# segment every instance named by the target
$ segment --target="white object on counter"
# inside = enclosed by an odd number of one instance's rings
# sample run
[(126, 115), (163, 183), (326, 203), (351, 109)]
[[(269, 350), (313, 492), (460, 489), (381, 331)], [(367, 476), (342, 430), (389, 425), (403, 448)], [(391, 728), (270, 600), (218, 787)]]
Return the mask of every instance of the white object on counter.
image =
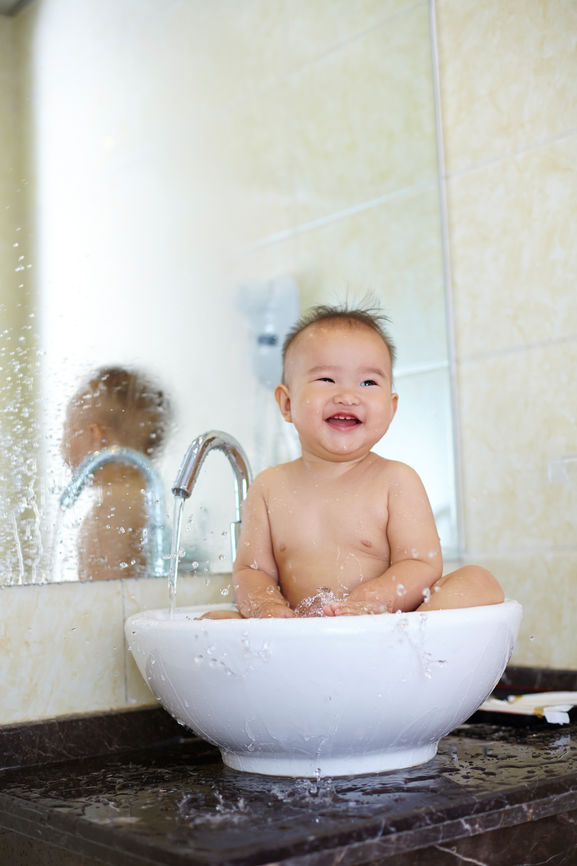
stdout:
[(573, 707), (577, 706), (577, 692), (542, 692), (533, 694), (511, 695), (505, 700), (490, 697), (478, 708), (484, 711), (522, 715), (533, 715), (545, 718), (547, 722), (555, 724), (566, 724), (570, 721), (568, 713)]

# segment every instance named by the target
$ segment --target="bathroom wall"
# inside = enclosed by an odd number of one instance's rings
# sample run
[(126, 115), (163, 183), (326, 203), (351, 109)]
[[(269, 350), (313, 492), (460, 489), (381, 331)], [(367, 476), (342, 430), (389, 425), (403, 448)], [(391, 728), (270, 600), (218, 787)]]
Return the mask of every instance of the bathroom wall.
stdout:
[[(191, 360), (205, 365), (211, 335), (222, 322), (223, 365), (211, 370), (194, 402), (199, 429), (220, 425), (250, 439), (258, 397), (237, 369), (238, 321), (227, 313), (235, 299), (226, 292), (240, 281), (288, 271), (298, 276), (303, 302), (341, 299), (344, 286), (354, 297), (370, 289), (392, 300), (401, 352), (399, 388), (405, 404), (424, 399), (446, 362), (444, 322), (434, 315), (442, 285), (433, 125), (428, 27), (428, 2), (339, 2), (337, 14), (327, 16), (324, 3), (294, 0), (272, 4), (255, 0), (227, 10), (226, 26), (210, 4), (142, 4), (142, 18), (124, 22), (107, 11), (92, 31), (122, 41), (125, 70), (110, 70), (98, 97), (106, 102), (121, 81), (134, 87), (132, 134), (140, 130), (144, 150), (156, 149), (155, 128), (177, 149), (162, 179), (185, 191), (174, 237), (168, 229), (161, 198), (154, 197), (167, 268), (149, 273), (141, 252), (155, 239), (150, 210), (139, 225), (149, 228), (130, 241), (120, 191), (134, 190), (143, 149), (111, 132), (98, 140), (114, 166), (107, 183), (120, 209), (110, 224), (89, 224), (91, 243), (74, 253), (61, 276), (73, 287), (78, 274), (118, 289), (128, 280), (165, 287), (190, 279), (181, 253), (202, 229), (202, 279), (190, 286), (191, 311), (177, 317), (178, 327), (190, 331)], [(525, 602), (526, 615), (515, 663), (577, 668), (572, 638), (577, 480), (568, 463), (568, 481), (548, 481), (549, 464), (577, 450), (570, 373), (577, 353), (575, 301), (576, 245), (571, 243), (577, 116), (574, 4), (561, 2), (489, 3), (443, 0), (438, 3), (439, 60), (453, 277), (465, 556), (495, 570), (509, 595)], [(152, 700), (124, 649), (121, 622), (130, 611), (166, 604), (164, 582), (144, 581), (0, 587), (1, 724), (142, 705)], [(175, 135), (166, 111), (172, 100), (184, 108), (199, 81), (210, 84), (211, 104), (195, 103), (196, 121), (183, 138)], [(179, 604), (220, 600), (224, 582), (187, 577), (179, 590)], [(238, 404), (214, 404), (215, 380), (235, 369)], [(437, 436), (450, 424), (446, 391), (427, 403)], [(121, 271), (114, 274), (96, 252), (112, 243), (129, 248)], [(182, 160), (189, 152), (213, 154), (213, 170), (204, 179), (189, 159), (191, 178), (183, 173)], [(133, 77), (137, 56), (155, 70), (144, 89)], [(75, 316), (74, 308), (58, 309), (58, 286), (44, 311), (46, 317)], [(87, 169), (84, 194), (96, 207), (102, 192)], [(202, 194), (189, 201), (190, 182), (209, 188), (212, 207), (204, 211)], [(389, 122), (397, 102), (406, 107), (403, 124)], [(77, 37), (89, 67), (98, 60), (83, 43), (84, 30)], [(67, 348), (72, 357), (80, 357), (83, 340), (75, 338)], [(180, 54), (172, 40), (189, 40), (192, 31), (195, 43)], [(49, 268), (53, 249), (46, 234), (43, 267)], [(416, 370), (401, 369), (404, 352), (416, 359)], [(73, 171), (59, 209), (74, 195)], [(239, 54), (239, 46), (248, 33), (254, 52)], [(173, 69), (173, 58), (193, 57), (192, 65)], [(345, 136), (338, 121), (344, 110), (351, 119)], [(396, 63), (414, 48), (414, 66)], [(0, 41), (13, 22), (0, 20)], [(184, 26), (183, 15), (194, 15), (194, 30)], [(211, 256), (218, 256), (218, 274), (208, 267)], [(397, 70), (393, 86), (378, 88)], [(410, 296), (413, 285), (424, 289), (419, 298)], [(145, 111), (154, 97), (158, 115)], [(448, 456), (439, 471), (451, 475)], [(405, 312), (396, 297), (411, 299)], [(337, 88), (341, 101), (326, 98)]]
[(575, 205), (577, 198), (577, 5), (571, 0), (530, 0), (523, 2), (437, 0), (438, 37), (456, 340), (465, 545), (467, 559), (484, 564), (499, 576), (509, 596), (522, 600), (526, 612), (515, 660), (520, 664), (576, 668), (575, 623), (577, 576), (577, 462), (561, 462), (564, 456), (577, 454), (577, 406), (573, 373), (577, 364), (577, 254)]
[[(127, 616), (145, 609), (166, 608), (168, 604), (167, 582), (154, 578), (79, 583), (67, 582), (50, 585), (0, 587), (0, 642), (2, 662), (0, 673), (2, 700), (0, 707), (0, 724), (7, 725), (33, 720), (135, 707), (156, 703), (125, 646), (123, 625)], [(211, 604), (229, 600), (230, 576), (212, 575), (208, 578), (179, 576), (178, 605)]]

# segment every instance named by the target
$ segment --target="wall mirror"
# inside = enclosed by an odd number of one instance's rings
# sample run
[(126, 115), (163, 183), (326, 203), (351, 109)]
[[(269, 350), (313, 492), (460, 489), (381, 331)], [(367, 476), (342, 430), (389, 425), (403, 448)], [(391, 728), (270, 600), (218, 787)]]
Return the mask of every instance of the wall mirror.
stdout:
[[(145, 372), (170, 398), (172, 418), (165, 446), (156, 463), (167, 493), (189, 441), (206, 430), (222, 428), (242, 441), (255, 470), (295, 455), (295, 441), (277, 413), (263, 368), (264, 334), (281, 327), (297, 307), (374, 295), (389, 315), (399, 357), (395, 379), (401, 408), (378, 452), (410, 463), (420, 472), (432, 500), (446, 557), (458, 548), (451, 400), (439, 204), (429, 4), (392, 0), (378, 4), (245, 1), (153, 0), (35, 0), (3, 6), (0, 21), (0, 306), (2, 321), (0, 340), (0, 584), (78, 579), (75, 555), (86, 493), (64, 514), (57, 504), (71, 473), (62, 456), (65, 410), (79, 383), (95, 368), (115, 365)], [(227, 535), (233, 503), (232, 483), (224, 460), (211, 460), (186, 511), (187, 550), (198, 573), (230, 567)]]

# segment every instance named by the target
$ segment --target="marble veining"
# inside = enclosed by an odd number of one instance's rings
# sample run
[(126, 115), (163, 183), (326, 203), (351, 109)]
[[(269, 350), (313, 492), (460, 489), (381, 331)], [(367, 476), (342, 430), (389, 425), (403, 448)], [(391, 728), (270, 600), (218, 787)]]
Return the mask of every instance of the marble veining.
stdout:
[[(298, 780), (238, 773), (223, 766), (217, 750), (173, 725), (156, 709), (146, 717), (150, 744), (140, 751), (130, 750), (130, 729), (142, 713), (125, 714), (115, 751), (66, 760), (64, 750), (57, 762), (7, 768), (0, 773), (0, 826), (109, 864), (269, 864), (353, 864), (383, 862), (403, 866), (459, 863), (500, 864), (534, 863), (546, 840), (552, 863), (574, 863), (577, 856), (577, 758), (576, 723), (556, 727), (539, 720), (519, 721), (480, 713), (441, 742), (437, 757), (425, 765), (383, 774), (320, 780)], [(72, 723), (57, 736), (73, 741)], [(113, 748), (111, 732), (101, 741)], [(151, 737), (157, 721), (162, 727)]]

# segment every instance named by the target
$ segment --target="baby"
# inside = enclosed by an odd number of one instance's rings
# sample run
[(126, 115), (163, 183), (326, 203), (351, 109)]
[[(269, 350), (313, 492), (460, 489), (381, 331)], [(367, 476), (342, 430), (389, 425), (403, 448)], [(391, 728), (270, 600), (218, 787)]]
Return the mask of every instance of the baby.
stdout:
[[(68, 406), (61, 449), (66, 461), (75, 471), (89, 454), (113, 446), (129, 447), (149, 456), (156, 454), (162, 444), (170, 419), (168, 402), (163, 392), (139, 373), (116, 367), (105, 367), (95, 372), (75, 393)], [(78, 578), (98, 580), (119, 577), (132, 577), (145, 573), (145, 552), (143, 548), (143, 531), (146, 525), (145, 480), (137, 468), (119, 463), (111, 463), (101, 467), (95, 474), (94, 485), (97, 492), (96, 502), (83, 521), (78, 540)]]
[(387, 431), (397, 409), (398, 395), (392, 391), (393, 346), (384, 328), (385, 317), (369, 310), (322, 306), (311, 309), (288, 335), (283, 349), (284, 381), (275, 388), (275, 396), (284, 420), (295, 424), (303, 455), (297, 460), (265, 470), (253, 481), (244, 504), (241, 534), (233, 575), (235, 599), (240, 617), (332, 616), (463, 607), (497, 603), (504, 599), (501, 587), (487, 570), (469, 565), (442, 577), (442, 558), (439, 540), (430, 504), (420, 478), (408, 465), (378, 456), (371, 449)]

